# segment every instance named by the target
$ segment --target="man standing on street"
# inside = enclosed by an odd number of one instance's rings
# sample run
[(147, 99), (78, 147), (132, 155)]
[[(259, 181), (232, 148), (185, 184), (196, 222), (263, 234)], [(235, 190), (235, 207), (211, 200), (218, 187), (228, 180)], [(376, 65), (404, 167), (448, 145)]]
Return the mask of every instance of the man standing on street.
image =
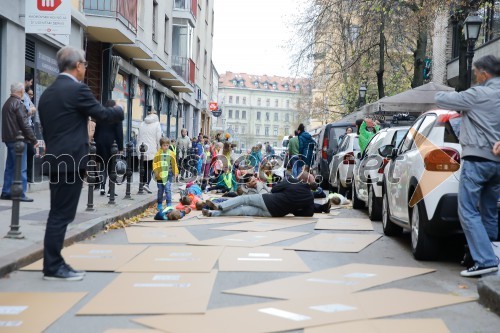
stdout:
[(470, 251), (475, 264), (471, 267), (461, 272), (461, 276), (470, 277), (497, 271), (498, 267), (498, 259), (495, 254), (491, 242), (498, 237), (498, 220), (497, 201), (500, 195), (500, 157), (493, 153), (494, 144), (500, 139), (500, 59), (488, 54), (473, 63), (473, 69), (478, 85), (462, 92), (454, 92), (448, 93), (440, 92), (436, 93), (436, 103), (438, 107), (461, 111), (460, 143), (462, 147), (461, 175), (458, 196), (458, 211), (461, 224), (465, 234)]
[[(31, 127), (28, 120), (28, 115), (22, 102), (25, 90), (23, 83), (19, 82), (11, 85), (11, 95), (5, 103), (2, 109), (2, 141), (7, 145), (7, 157), (2, 192), (0, 198), (6, 200), (11, 200), (11, 186), (13, 181), (16, 155), (15, 148), (16, 138), (20, 130), (25, 139), (25, 143), (30, 143), (34, 146), (37, 146), (37, 140)], [(21, 201), (32, 202), (33, 199), (26, 197), (27, 183), (27, 144), (25, 144), (21, 164), (21, 178), (23, 190)]]
[(83, 172), (86, 166), (89, 147), (87, 124), (89, 117), (101, 122), (121, 122), (124, 118), (122, 106), (104, 107), (96, 100), (88, 86), (82, 83), (86, 72), (87, 63), (84, 51), (71, 47), (65, 47), (57, 52), (57, 61), (60, 73), (55, 81), (42, 95), (39, 102), (39, 111), (46, 147), (44, 162), (48, 162), (50, 167), (50, 192), (51, 200), (44, 241), (44, 261), (43, 266), (44, 280), (62, 280), (75, 281), (83, 279), (85, 272), (75, 270), (65, 262), (61, 254), (62, 249), (68, 224), (74, 220), (82, 187)]
[[(23, 97), (23, 103), (25, 107), (28, 114), (28, 121), (30, 126), (35, 134), (36, 138), (35, 128), (33, 120), (36, 114), (36, 108), (33, 103), (29, 94), (29, 91), (32, 91), (31, 88), (33, 84), (33, 76), (29, 73), (25, 73), (25, 79), (24, 83), (25, 91)], [(35, 154), (35, 149), (33, 144), (29, 143), (27, 145), (27, 174), (28, 182), (33, 183), (33, 158)]]

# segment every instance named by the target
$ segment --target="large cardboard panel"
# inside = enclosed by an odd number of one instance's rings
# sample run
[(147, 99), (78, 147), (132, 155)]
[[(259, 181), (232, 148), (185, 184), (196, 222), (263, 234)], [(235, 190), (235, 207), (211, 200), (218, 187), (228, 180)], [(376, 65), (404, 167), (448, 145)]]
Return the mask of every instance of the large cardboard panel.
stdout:
[(0, 293), (0, 331), (5, 333), (18, 332), (42, 332), (84, 297), (87, 294), (82, 292), (62, 293), (41, 293), (19, 292), (17, 293)]
[(199, 240), (191, 234), (186, 228), (182, 227), (177, 227), (175, 228), (127, 228), (125, 229), (129, 243), (186, 243), (195, 242)]
[(122, 273), (84, 306), (77, 314), (82, 315), (122, 315), (145, 314), (188, 313), (205, 313), (216, 276), (216, 270), (209, 273), (181, 273), (169, 274), (147, 273)]
[(145, 221), (133, 225), (133, 226), (154, 227), (177, 227), (194, 226), (216, 224), (229, 223), (248, 222), (252, 221), (252, 217), (206, 217), (200, 218), (196, 217), (188, 220), (183, 219), (176, 221), (156, 221), (153, 219), (151, 219), (152, 222), (147, 222), (148, 220), (144, 219), (141, 221)]
[(313, 223), (313, 220), (309, 220), (301, 221), (303, 220), (296, 221), (292, 220), (286, 221), (280, 220), (276, 221), (276, 220), (271, 219), (269, 220), (258, 220), (250, 222), (242, 223), (237, 224), (228, 226), (213, 228), (212, 229), (218, 230), (241, 231), (249, 231), (260, 232), (277, 230), (287, 228)]
[(322, 297), (305, 299), (270, 302), (237, 307), (217, 309), (208, 311), (203, 315), (167, 315), (134, 319), (134, 321), (147, 326), (172, 333), (201, 332), (207, 333), (214, 332), (236, 332), (240, 333), (279, 332), (336, 323), (396, 315), (466, 302), (474, 299), (449, 295), (394, 289), (387, 289), (362, 292), (351, 294), (328, 296), (324, 293)]
[(314, 222), (318, 221), (316, 216), (312, 217), (304, 217), (291, 215), (287, 215), (283, 217), (253, 217), (252, 221), (268, 221), (270, 220), (274, 222), (279, 221), (286, 221), (290, 222), (293, 221), (297, 222), (300, 221), (304, 222), (308, 221), (310, 222)]
[(394, 281), (433, 272), (433, 269), (396, 266), (362, 264), (355, 263), (306, 274), (270, 281), (248, 286), (224, 291), (225, 293), (229, 293), (261, 297), (287, 299), (307, 298), (311, 295), (320, 295), (324, 294), (333, 295), (355, 292)]
[(330, 219), (341, 214), (341, 211), (335, 210), (337, 211), (332, 211), (329, 213), (315, 213), (313, 217), (319, 219)]
[(309, 251), (330, 252), (351, 252), (355, 253), (359, 252), (372, 243), (379, 239), (382, 235), (378, 234), (351, 234), (343, 233), (341, 234), (320, 234), (295, 244), (286, 247), (286, 249)]
[(302, 232), (269, 231), (267, 232), (244, 232), (206, 240), (191, 243), (191, 245), (225, 246), (242, 247), (255, 247), (269, 244), (306, 235), (309, 234)]
[(403, 332), (408, 333), (420, 333), (424, 332), (435, 333), (450, 333), (444, 321), (436, 318), (437, 319), (379, 319), (359, 321), (315, 327), (305, 329), (304, 333), (376, 333), (399, 333)]
[[(80, 269), (88, 271), (114, 271), (119, 267), (129, 261), (147, 248), (147, 245), (117, 245), (95, 244), (74, 244), (62, 250), (62, 254), (68, 264), (69, 264), (76, 269)], [(43, 259), (23, 268), (21, 270), (42, 270), (43, 266)]]
[(141, 254), (119, 268), (117, 272), (211, 272), (224, 247), (171, 246), (151, 246)]
[(320, 219), (317, 223), (315, 227), (316, 230), (348, 230), (369, 231), (373, 231), (373, 225), (369, 219), (351, 218), (336, 218), (334, 219)]
[(302, 260), (294, 251), (287, 250), (277, 247), (262, 247), (249, 249), (247, 248), (242, 248), (226, 247), (219, 259), (219, 271), (239, 271), (262, 272), (309, 272), (310, 270), (306, 264)]
[(103, 332), (106, 333), (164, 333), (162, 332), (157, 330), (147, 329), (109, 329)]

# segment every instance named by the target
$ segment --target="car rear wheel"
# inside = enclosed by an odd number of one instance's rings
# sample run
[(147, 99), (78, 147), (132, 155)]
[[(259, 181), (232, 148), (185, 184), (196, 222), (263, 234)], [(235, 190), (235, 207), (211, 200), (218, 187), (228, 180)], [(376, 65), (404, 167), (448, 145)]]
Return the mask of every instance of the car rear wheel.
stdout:
[(412, 252), (416, 260), (435, 260), (439, 254), (439, 244), (437, 239), (429, 235), (423, 228), (428, 222), (423, 201), (420, 201), (417, 205), (410, 209), (411, 211), (411, 240)]
[(382, 217), (382, 209), (380, 200), (375, 195), (374, 191), (373, 186), (368, 186), (368, 215), (371, 221), (379, 221)]
[(383, 231), (386, 236), (396, 236), (401, 234), (403, 230), (402, 227), (399, 226), (390, 221), (390, 212), (389, 210), (387, 193), (386, 192), (383, 194), (382, 207), (382, 223)]
[(365, 203), (361, 200), (358, 198), (355, 185), (355, 183), (353, 180), (352, 185), (352, 197), (353, 209), (362, 209), (365, 207)]

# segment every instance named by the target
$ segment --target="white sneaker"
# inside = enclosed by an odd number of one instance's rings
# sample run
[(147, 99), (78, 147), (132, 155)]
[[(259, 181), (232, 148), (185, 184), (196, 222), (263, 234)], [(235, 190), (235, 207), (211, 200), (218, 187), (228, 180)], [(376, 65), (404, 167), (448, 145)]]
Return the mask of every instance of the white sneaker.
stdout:
[(152, 192), (149, 188), (149, 187), (146, 183), (143, 187), (143, 188), (147, 193), (151, 194)]
[(469, 277), (480, 276), (480, 275), (494, 272), (498, 271), (498, 266), (480, 267), (476, 264), (475, 265), (471, 267), (466, 270), (461, 271), (460, 275), (464, 277)]

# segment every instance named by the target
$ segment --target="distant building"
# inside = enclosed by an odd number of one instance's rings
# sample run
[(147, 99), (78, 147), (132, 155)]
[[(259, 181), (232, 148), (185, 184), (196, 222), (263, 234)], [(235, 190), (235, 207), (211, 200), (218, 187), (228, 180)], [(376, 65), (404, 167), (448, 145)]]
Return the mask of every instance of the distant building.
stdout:
[(309, 81), (301, 78), (295, 79), (285, 77), (226, 72), (219, 77), (218, 98), (219, 106), (223, 113), (217, 123), (217, 129), (221, 128), (225, 131), (233, 132), (233, 141), (243, 150), (250, 148), (258, 143), (270, 142), (273, 147), (280, 147), (283, 136), (292, 135), (299, 123), (304, 123), (307, 127), (309, 119), (309, 111), (300, 105), (308, 105), (302, 101), (309, 99), (311, 89)]

